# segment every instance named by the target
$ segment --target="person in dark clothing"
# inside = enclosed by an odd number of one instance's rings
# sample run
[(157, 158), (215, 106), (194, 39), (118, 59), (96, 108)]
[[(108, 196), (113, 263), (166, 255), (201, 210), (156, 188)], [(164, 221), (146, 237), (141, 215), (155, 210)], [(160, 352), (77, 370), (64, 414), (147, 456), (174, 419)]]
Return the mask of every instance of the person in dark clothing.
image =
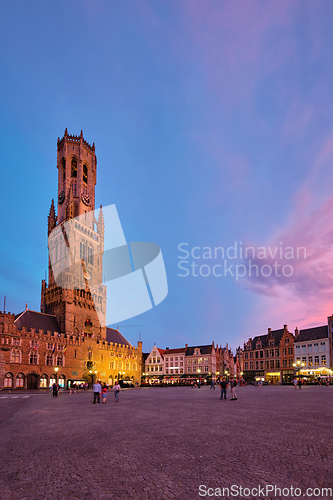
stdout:
[(225, 379), (226, 378), (223, 378), (220, 383), (221, 392), (221, 396), (220, 399), (227, 399), (226, 395), (227, 391), (228, 384), (227, 383)]
[(57, 397), (58, 395), (58, 386), (55, 382), (52, 387), (53, 391), (53, 397)]

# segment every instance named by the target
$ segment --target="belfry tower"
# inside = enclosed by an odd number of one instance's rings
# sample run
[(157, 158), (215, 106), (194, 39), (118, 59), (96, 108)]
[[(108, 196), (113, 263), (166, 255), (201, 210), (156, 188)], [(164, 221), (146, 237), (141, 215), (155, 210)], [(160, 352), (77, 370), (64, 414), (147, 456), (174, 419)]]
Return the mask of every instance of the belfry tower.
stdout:
[[(41, 312), (56, 315), (62, 333), (101, 338), (106, 338), (105, 325), (101, 324), (98, 313), (102, 312), (106, 305), (106, 287), (102, 286), (104, 237), (104, 220), (101, 206), (98, 217), (95, 216), (95, 193), (97, 162), (94, 142), (92, 146), (84, 140), (82, 130), (80, 136), (69, 135), (66, 128), (63, 139), (57, 141), (58, 197), (57, 216), (53, 199), (48, 217), (49, 266), (48, 273), (48, 284), (43, 279), (41, 295)], [(55, 268), (57, 272), (56, 277), (54, 272)]]

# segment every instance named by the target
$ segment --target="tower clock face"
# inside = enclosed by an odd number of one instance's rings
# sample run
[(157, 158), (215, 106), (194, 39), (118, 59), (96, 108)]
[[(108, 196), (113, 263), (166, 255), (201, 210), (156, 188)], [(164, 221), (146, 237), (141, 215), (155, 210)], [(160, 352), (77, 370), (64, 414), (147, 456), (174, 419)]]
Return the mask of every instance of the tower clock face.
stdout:
[(87, 206), (90, 206), (91, 204), (91, 199), (89, 195), (87, 194), (82, 193), (81, 198), (82, 202)]
[(65, 198), (65, 192), (63, 191), (62, 190), (59, 194), (58, 199), (59, 204), (62, 204), (64, 202)]

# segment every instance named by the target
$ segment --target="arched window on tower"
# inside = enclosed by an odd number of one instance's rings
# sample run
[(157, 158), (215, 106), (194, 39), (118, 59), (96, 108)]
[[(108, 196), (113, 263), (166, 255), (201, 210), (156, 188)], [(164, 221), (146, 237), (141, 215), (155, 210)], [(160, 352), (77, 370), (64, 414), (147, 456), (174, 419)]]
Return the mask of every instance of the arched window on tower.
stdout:
[(64, 158), (62, 158), (62, 163), (63, 177), (63, 181), (65, 181), (66, 173), (66, 162)]
[(73, 157), (71, 164), (71, 177), (72, 177), (76, 178), (77, 176), (77, 161)]
[(87, 259), (89, 264), (93, 265), (93, 250), (92, 246), (88, 246), (87, 251), (88, 256), (87, 254), (88, 259)]
[(83, 182), (87, 183), (88, 181), (88, 168), (86, 164), (84, 164), (83, 167)]
[(86, 243), (85, 241), (81, 241), (80, 244), (80, 259), (82, 260), (86, 260), (86, 256), (87, 252), (86, 251)]

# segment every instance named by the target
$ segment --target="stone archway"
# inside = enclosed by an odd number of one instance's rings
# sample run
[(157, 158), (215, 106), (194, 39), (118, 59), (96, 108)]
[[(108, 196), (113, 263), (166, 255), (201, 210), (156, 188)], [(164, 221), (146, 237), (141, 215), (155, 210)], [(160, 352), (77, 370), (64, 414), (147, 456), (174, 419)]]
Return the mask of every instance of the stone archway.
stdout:
[(37, 389), (38, 387), (38, 375), (34, 374), (35, 373), (31, 373), (27, 375), (27, 389)]

